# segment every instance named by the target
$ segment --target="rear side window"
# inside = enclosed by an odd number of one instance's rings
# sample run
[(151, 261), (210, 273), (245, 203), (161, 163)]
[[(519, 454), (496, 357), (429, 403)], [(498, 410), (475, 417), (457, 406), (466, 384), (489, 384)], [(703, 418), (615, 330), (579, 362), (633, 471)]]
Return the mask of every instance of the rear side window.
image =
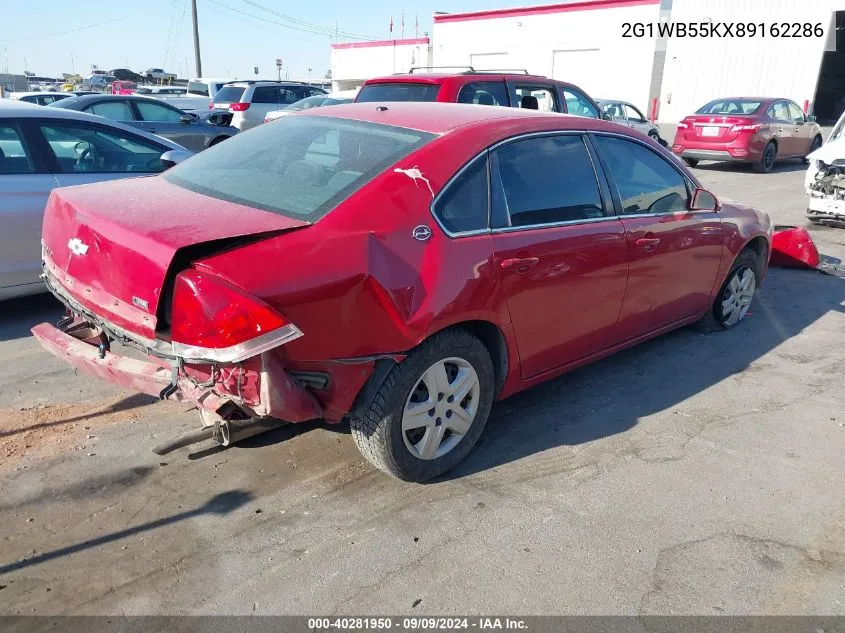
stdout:
[(488, 229), (488, 221), (489, 197), (487, 159), (486, 155), (474, 161), (455, 181), (451, 183), (438, 200), (435, 206), (434, 211), (444, 228), (451, 233), (456, 233)]
[(527, 139), (509, 143), (496, 150), (498, 168), (510, 227), (530, 226), (600, 218), (604, 215), (598, 184), (592, 161), (581, 135), (562, 135)]
[(377, 83), (364, 85), (359, 92), (356, 102), (391, 102), (401, 101), (424, 102), (435, 102), (440, 89), (439, 84), (397, 82), (395, 83)]
[(767, 114), (773, 119), (785, 122), (791, 122), (791, 120), (788, 103), (781, 101), (775, 103), (767, 110)]
[(224, 103), (234, 103), (239, 102), (244, 92), (245, 88), (232, 86), (224, 86), (221, 90), (214, 95), (215, 102)]
[(663, 158), (655, 152), (636, 142), (616, 137), (596, 136), (595, 139), (609, 168), (618, 190), (623, 209), (623, 214), (666, 213), (683, 212), (687, 211), (688, 194), (684, 177)]
[(259, 86), (254, 89), (251, 101), (252, 103), (261, 104), (280, 104), (279, 88), (272, 86)]
[(515, 105), (520, 108), (537, 110), (547, 112), (559, 112), (560, 109), (552, 89), (547, 87), (529, 86), (517, 86), (515, 89), (516, 101)]
[(0, 175), (11, 174), (20, 174), (31, 173), (34, 171), (32, 164), (25, 151), (20, 134), (14, 126), (0, 124)]
[(124, 101), (108, 101), (94, 104), (84, 109), (86, 112), (112, 120), (119, 121), (130, 121), (134, 119), (129, 105)]
[(341, 202), (391, 165), (431, 140), (435, 135), (408, 129), (327, 117), (294, 116), (281, 118), (272, 125), (265, 126), (259, 135), (237, 135), (210, 151), (200, 153), (165, 173), (164, 178), (174, 184), (207, 196), (265, 210), (289, 217), (310, 221), (317, 221)]
[(502, 80), (498, 82), (477, 82), (466, 84), (461, 90), (458, 97), (458, 103), (503, 106), (508, 106), (509, 102), (506, 85)]

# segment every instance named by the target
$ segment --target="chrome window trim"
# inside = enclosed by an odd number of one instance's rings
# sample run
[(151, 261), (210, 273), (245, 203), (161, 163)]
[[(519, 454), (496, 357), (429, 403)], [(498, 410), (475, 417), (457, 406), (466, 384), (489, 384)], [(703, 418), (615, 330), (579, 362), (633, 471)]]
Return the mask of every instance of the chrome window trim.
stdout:
[(595, 218), (570, 220), (546, 224), (538, 224), (519, 226), (512, 226), (493, 229), (490, 231), (492, 234), (507, 233), (528, 230), (555, 228), (585, 224), (591, 224), (609, 221), (621, 221), (622, 217), (615, 215), (610, 216), (604, 216), (600, 218)]

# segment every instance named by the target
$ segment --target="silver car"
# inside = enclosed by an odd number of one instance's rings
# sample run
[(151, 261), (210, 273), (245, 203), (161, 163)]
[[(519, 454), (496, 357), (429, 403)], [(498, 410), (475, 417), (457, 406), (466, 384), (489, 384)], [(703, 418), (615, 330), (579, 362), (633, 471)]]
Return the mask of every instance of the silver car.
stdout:
[(8, 100), (0, 100), (0, 227), (0, 300), (43, 292), (47, 289), (39, 279), (41, 271), (41, 226), (47, 198), (53, 188), (157, 173), (189, 156), (190, 152), (176, 143), (130, 127), (88, 114)]
[[(221, 142), (238, 133), (238, 129), (229, 125), (216, 125), (208, 119), (211, 112), (206, 111), (201, 114), (185, 112), (169, 104), (153, 98), (131, 95), (87, 95), (63, 100), (50, 105), (52, 107), (85, 112), (123, 123), (169, 139), (190, 150), (197, 152)], [(232, 114), (226, 113), (230, 122)]]
[(665, 146), (668, 144), (661, 138), (658, 125), (649, 121), (636, 106), (628, 102), (611, 99), (596, 99), (596, 101), (602, 109), (603, 113), (611, 115), (614, 122), (633, 128), (653, 138)]

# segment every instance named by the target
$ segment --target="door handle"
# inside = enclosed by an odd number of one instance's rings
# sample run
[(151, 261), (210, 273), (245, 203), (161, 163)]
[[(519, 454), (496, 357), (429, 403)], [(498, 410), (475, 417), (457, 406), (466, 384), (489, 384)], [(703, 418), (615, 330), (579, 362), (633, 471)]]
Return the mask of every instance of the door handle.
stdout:
[(635, 246), (641, 248), (651, 248), (657, 245), (661, 242), (660, 238), (640, 238), (635, 241)]
[(539, 258), (535, 257), (527, 257), (523, 258), (510, 258), (502, 260), (500, 263), (501, 268), (507, 270), (515, 268), (521, 272), (526, 271), (539, 263)]

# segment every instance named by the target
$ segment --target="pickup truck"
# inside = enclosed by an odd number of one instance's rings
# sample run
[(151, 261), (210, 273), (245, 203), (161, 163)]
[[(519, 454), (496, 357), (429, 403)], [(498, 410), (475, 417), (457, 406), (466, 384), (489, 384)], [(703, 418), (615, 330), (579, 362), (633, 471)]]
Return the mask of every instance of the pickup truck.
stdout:
[(159, 81), (163, 80), (166, 81), (173, 80), (177, 79), (177, 75), (172, 73), (166, 73), (163, 69), (159, 68), (150, 68), (142, 73), (145, 79), (150, 80), (154, 80)]

